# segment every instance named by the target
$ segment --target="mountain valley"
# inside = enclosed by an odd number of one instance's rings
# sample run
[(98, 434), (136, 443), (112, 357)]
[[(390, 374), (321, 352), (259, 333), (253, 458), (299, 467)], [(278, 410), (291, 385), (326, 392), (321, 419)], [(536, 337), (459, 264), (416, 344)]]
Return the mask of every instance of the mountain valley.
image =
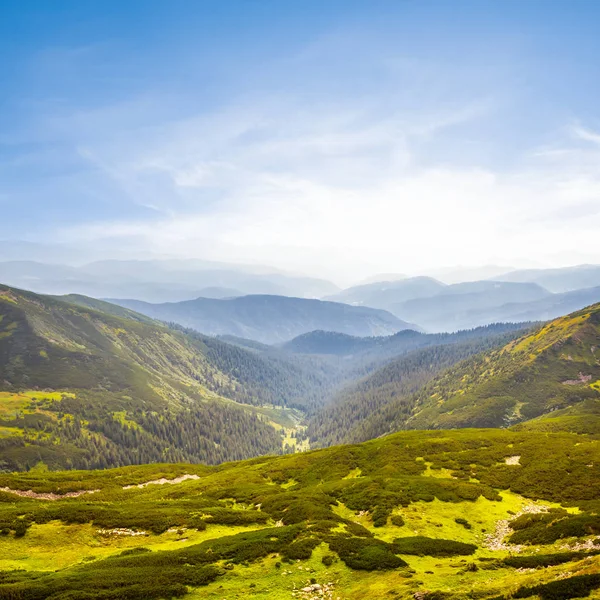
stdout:
[(0, 600), (600, 600), (600, 0), (0, 0)]
[(0, 290), (0, 529), (0, 599), (136, 600), (173, 598), (360, 599), (365, 597), (431, 600), (462, 600), (468, 596), (486, 599), (596, 597), (600, 591), (600, 489), (600, 303), (544, 323), (502, 323), (450, 333), (429, 334), (407, 329), (380, 336), (360, 337), (337, 331), (312, 330), (271, 345), (231, 334), (214, 337), (182, 325), (164, 323), (127, 307), (76, 294), (54, 298), (3, 286)]

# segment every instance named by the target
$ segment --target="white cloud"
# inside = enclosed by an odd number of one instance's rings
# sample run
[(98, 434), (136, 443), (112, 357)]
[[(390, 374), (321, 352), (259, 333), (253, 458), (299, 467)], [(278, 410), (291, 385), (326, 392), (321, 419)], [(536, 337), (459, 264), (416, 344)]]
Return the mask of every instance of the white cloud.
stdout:
[(125, 156), (110, 145), (96, 149), (99, 155), (117, 169), (125, 187), (140, 195), (139, 201), (160, 206), (164, 216), (153, 222), (123, 222), (101, 223), (63, 232), (68, 239), (134, 239), (144, 248), (171, 256), (201, 256), (212, 259), (265, 262), (281, 268), (296, 268), (344, 278), (376, 271), (417, 271), (433, 265), (481, 265), (501, 255), (504, 262), (564, 257), (567, 264), (574, 251), (600, 259), (597, 237), (600, 226), (600, 165), (598, 149), (581, 146), (580, 141), (595, 140), (595, 133), (577, 131), (561, 150), (539, 150), (522, 159), (515, 169), (503, 172), (476, 165), (426, 164), (421, 143), (435, 144), (437, 134), (445, 128), (478, 116), (481, 110), (459, 110), (456, 115), (432, 115), (427, 127), (427, 115), (388, 115), (380, 120), (355, 111), (310, 111), (271, 104), (267, 108), (235, 109), (169, 126), (139, 147), (128, 147)]
[(573, 134), (580, 139), (586, 141), (591, 142), (599, 146), (600, 146), (600, 133), (585, 128), (580, 125), (576, 125), (578, 126), (573, 127)]
[[(500, 166), (476, 150), (485, 146), (485, 124), (502, 118), (499, 102), (510, 94), (488, 71), (480, 82), (468, 80), (474, 73), (463, 67), (458, 75), (424, 62), (389, 55), (377, 64), (351, 36), (344, 37), (347, 47), (335, 36), (327, 37), (290, 60), (280, 59), (272, 90), (263, 80), (260, 94), (234, 93), (231, 101), (209, 111), (198, 92), (198, 109), (186, 105), (187, 118), (180, 118), (179, 101), (168, 94), (143, 93), (120, 104), (61, 113), (30, 124), (40, 142), (56, 140), (77, 149), (80, 157), (115, 188), (126, 203), (145, 208), (144, 218), (114, 219), (65, 227), (56, 236), (69, 243), (91, 242), (173, 256), (267, 263), (342, 278), (358, 278), (374, 272), (415, 272), (432, 266), (485, 264), (499, 260), (504, 264), (525, 260), (568, 264), (575, 254), (600, 261), (597, 233), (600, 227), (600, 134), (579, 124), (557, 133), (554, 145), (530, 148), (530, 153), (511, 157), (510, 167)], [(357, 76), (381, 75), (381, 86), (371, 94), (365, 85), (356, 97), (329, 89), (322, 80), (303, 94), (302, 82), (311, 82), (316, 66), (334, 50), (345, 59), (348, 47), (360, 58)], [(460, 151), (466, 139), (475, 150), (464, 156)]]

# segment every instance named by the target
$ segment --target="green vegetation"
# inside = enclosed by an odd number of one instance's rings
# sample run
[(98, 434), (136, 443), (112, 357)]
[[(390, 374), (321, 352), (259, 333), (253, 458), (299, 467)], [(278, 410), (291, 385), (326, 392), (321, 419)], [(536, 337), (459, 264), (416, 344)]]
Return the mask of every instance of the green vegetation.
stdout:
[(558, 565), (586, 558), (600, 553), (600, 550), (584, 552), (580, 551), (570, 552), (564, 552), (553, 554), (540, 554), (525, 556), (510, 556), (502, 561), (505, 565), (516, 568), (538, 568)]
[(560, 539), (584, 536), (594, 534), (600, 534), (600, 515), (586, 513), (574, 515), (570, 515), (563, 511), (549, 511), (548, 513), (524, 515), (511, 522), (511, 527), (515, 530), (510, 539), (514, 544), (551, 544)]
[(522, 333), (523, 328), (505, 324), (479, 328), (471, 331), (427, 336), (413, 332), (402, 332), (398, 334), (395, 346), (399, 347), (398, 339), (403, 338), (405, 350), (411, 349), (391, 362), (355, 384), (343, 390), (329, 403), (314, 415), (309, 423), (308, 434), (314, 446), (325, 446), (337, 443), (354, 443), (367, 440), (385, 433), (390, 423), (410, 416), (414, 394), (441, 372), (457, 363), (491, 348), (500, 347)]
[(395, 544), (390, 544), (380, 540), (372, 538), (334, 536), (328, 539), (330, 549), (337, 553), (340, 559), (351, 569), (368, 571), (397, 569), (399, 567), (407, 566), (407, 563), (396, 555), (400, 553), (400, 547)]
[[(70, 302), (0, 286), (0, 451), (0, 469), (13, 470), (31, 469), (40, 462), (51, 468), (100, 468), (157, 461), (218, 462), (280, 452), (289, 435), (280, 428), (289, 421), (283, 405), (308, 395), (307, 387), (318, 388), (319, 378), (312, 382), (299, 367), (197, 334), (175, 330), (126, 309), (84, 297), (67, 297)], [(265, 413), (264, 404), (281, 405)], [(309, 381), (303, 388), (298, 382)]]
[(472, 555), (477, 550), (477, 545), (438, 538), (429, 538), (422, 536), (410, 537), (399, 538), (395, 540), (394, 545), (396, 552), (402, 554), (424, 556), (447, 557), (453, 556)]
[[(80, 297), (60, 300), (0, 287), (0, 599), (61, 600), (203, 598), (385, 598), (435, 600), (598, 597), (600, 564), (600, 342), (600, 305), (563, 318), (521, 335), (515, 325), (456, 333), (435, 343), (419, 333), (349, 342), (365, 348), (349, 359), (339, 349), (348, 339), (316, 336), (336, 351), (326, 357), (308, 356), (257, 345), (227, 342), (152, 321), (127, 310)], [(320, 397), (358, 375), (366, 376), (320, 411)], [(316, 446), (351, 440), (363, 443), (282, 455), (310, 444)], [(387, 343), (402, 351), (385, 366)], [(307, 430), (302, 422), (303, 410), (311, 417)], [(378, 438), (396, 428), (405, 431)]]
[[(600, 548), (593, 549), (600, 482), (595, 464), (600, 464), (600, 442), (588, 436), (500, 430), (465, 430), (461, 431), (404, 432), (364, 443), (284, 456), (272, 456), (214, 466), (184, 464), (133, 466), (110, 470), (0, 474), (0, 598), (132, 598), (292, 598), (294, 589), (331, 585), (332, 595), (353, 600), (368, 597), (413, 598), (417, 592), (431, 598), (458, 598), (464, 589), (479, 598), (524, 597), (526, 593), (554, 599), (565, 590), (592, 590), (600, 565)], [(541, 527), (548, 532), (558, 523), (566, 523), (556, 541), (534, 539), (514, 545), (511, 537)], [(502, 521), (510, 526), (497, 540), (495, 532)], [(505, 457), (520, 455), (519, 465), (506, 464)]]
[(525, 586), (521, 588), (514, 594), (513, 598), (527, 598), (533, 596), (538, 596), (543, 600), (564, 600), (572, 598), (579, 598), (588, 596), (591, 591), (600, 588), (600, 574), (591, 574), (587, 575), (580, 575), (560, 580), (545, 584), (530, 586)]
[(472, 525), (465, 519), (460, 517), (457, 517), (455, 520), (456, 523), (461, 525), (467, 529), (472, 529)]
[(434, 347), (414, 352), (391, 363), (342, 393), (329, 405), (315, 415), (308, 428), (309, 437), (316, 445), (323, 446), (333, 443), (362, 441), (402, 429), (413, 429), (516, 426), (520, 430), (561, 431), (600, 435), (600, 390), (596, 384), (600, 379), (600, 305), (595, 305), (571, 315), (557, 319), (517, 339), (506, 339), (504, 347), (494, 348), (497, 338), (481, 338), (446, 347)]
[[(430, 336), (409, 332), (386, 338), (367, 338), (367, 352), (348, 362), (342, 358), (299, 355), (262, 346), (243, 347), (175, 326), (164, 325), (124, 308), (82, 296), (69, 296), (59, 299), (0, 286), (0, 363), (4, 369), (0, 385), (0, 470), (27, 470), (43, 464), (50, 469), (78, 468), (103, 468), (152, 462), (203, 462), (211, 464), (255, 456), (307, 449), (310, 437), (339, 439), (329, 425), (329, 433), (300, 424), (305, 410), (313, 414), (333, 390), (350, 380), (373, 371), (392, 352), (407, 354), (412, 348), (442, 344), (408, 357), (398, 371), (407, 375), (406, 389), (416, 389), (446, 365), (499, 343), (502, 334), (512, 337), (517, 326), (505, 325), (452, 334)], [(334, 426), (346, 431), (347, 421), (334, 419)], [(331, 409), (352, 416), (346, 406)], [(380, 523), (384, 523), (388, 513), (382, 513)]]

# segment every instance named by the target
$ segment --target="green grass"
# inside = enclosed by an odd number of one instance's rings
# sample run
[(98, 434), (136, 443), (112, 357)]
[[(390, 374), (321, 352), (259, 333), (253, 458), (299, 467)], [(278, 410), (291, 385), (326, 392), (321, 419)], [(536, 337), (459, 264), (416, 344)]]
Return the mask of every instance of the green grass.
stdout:
[[(197, 565), (198, 577), (206, 577), (207, 586), (185, 588), (190, 598), (292, 598), (292, 591), (316, 581), (319, 585), (333, 584), (333, 597), (361, 600), (365, 598), (412, 598), (417, 591), (450, 594), (472, 593), (479, 598), (506, 596), (525, 588), (600, 571), (600, 556), (576, 552), (567, 560), (547, 560), (549, 566), (538, 569), (518, 568), (502, 561), (511, 556), (555, 556), (591, 538), (586, 531), (542, 545), (525, 545), (519, 554), (507, 546), (492, 550), (486, 537), (494, 534), (499, 523), (512, 521), (524, 508), (536, 505), (547, 510), (562, 508), (565, 518), (592, 517), (599, 508), (600, 481), (588, 464), (600, 464), (600, 442), (586, 436), (483, 430), (445, 432), (408, 432), (362, 444), (280, 457), (269, 457), (211, 467), (196, 465), (152, 465), (105, 471), (35, 472), (0, 476), (0, 486), (43, 493), (98, 489), (96, 493), (58, 501), (34, 500), (0, 492), (0, 519), (14, 528), (20, 520), (29, 525), (21, 538), (12, 533), (0, 537), (0, 570), (24, 569), (15, 584), (24, 589), (70, 589), (74, 595), (83, 583), (91, 590), (110, 573), (136, 583), (128, 588), (132, 598), (145, 598), (144, 573), (159, 563), (164, 565), (158, 588), (175, 595), (174, 585), (187, 580), (179, 561)], [(471, 545), (463, 555), (428, 556), (438, 539)], [(122, 488), (162, 478), (173, 479), (186, 473), (200, 477), (177, 484)], [(148, 533), (138, 536), (101, 533), (104, 529), (125, 528)], [(504, 456), (520, 455), (520, 465), (505, 465)], [(151, 551), (125, 558), (119, 553), (140, 548)], [(377, 522), (382, 506), (390, 513), (383, 524)], [(403, 526), (393, 525), (392, 516), (402, 515)], [(0, 599), (10, 589), (0, 582)]]

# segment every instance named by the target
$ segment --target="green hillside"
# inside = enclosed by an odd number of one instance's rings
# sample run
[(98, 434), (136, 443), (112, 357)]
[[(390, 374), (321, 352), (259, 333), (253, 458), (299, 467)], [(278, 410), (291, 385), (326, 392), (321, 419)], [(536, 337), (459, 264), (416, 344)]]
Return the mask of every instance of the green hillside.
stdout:
[[(1, 286), (0, 291), (0, 442), (2, 466), (9, 469), (28, 469), (41, 462), (52, 468), (92, 468), (158, 461), (217, 462), (281, 451), (284, 434), (281, 425), (289, 426), (292, 415), (283, 405), (303, 388), (293, 383), (304, 380), (302, 373), (238, 347), (205, 337), (188, 335), (121, 308), (98, 301), (76, 297), (75, 304)], [(264, 406), (279, 405), (267, 410)]]
[(326, 443), (364, 440), (402, 429), (423, 429), (519, 426), (522, 430), (565, 431), (600, 434), (600, 305), (597, 304), (539, 327), (532, 332), (452, 366), (452, 361), (460, 350), (459, 345), (444, 350), (434, 348), (435, 356), (428, 350), (394, 362), (340, 394), (335, 403), (325, 407), (313, 420), (309, 429), (314, 439), (320, 438)]
[(149, 465), (101, 471), (33, 472), (0, 476), (0, 599), (102, 600), (170, 598), (343, 599), (385, 598), (437, 600), (536, 598), (551, 600), (600, 595), (600, 442), (586, 436), (500, 430), (465, 430), (440, 432), (404, 432), (366, 443), (279, 457), (267, 457), (213, 467), (194, 465)]
[(399, 413), (407, 414), (408, 406), (403, 400), (421, 389), (438, 374), (459, 362), (490, 349), (501, 347), (509, 341), (521, 335), (524, 330), (514, 325), (498, 325), (450, 334), (422, 336), (421, 347), (414, 350), (414, 339), (402, 353), (399, 344), (395, 344), (398, 356), (371, 374), (344, 388), (334, 396), (332, 400), (312, 415), (308, 423), (307, 433), (314, 447), (321, 447), (341, 443), (354, 443), (378, 437), (382, 432), (378, 429), (381, 418), (386, 423), (398, 418)]
[(416, 403), (414, 414), (406, 423), (412, 428), (485, 426), (483, 427), (500, 427), (539, 417), (557, 410), (564, 409), (588, 399), (600, 399), (600, 303), (586, 309), (552, 321), (535, 332), (448, 372), (421, 393)]
[[(316, 411), (313, 401), (320, 389), (329, 390), (330, 365), (349, 361), (341, 356), (294, 355), (266, 347), (247, 347), (160, 324), (139, 315), (86, 298), (57, 299), (1, 287), (0, 300), (0, 600), (120, 600), (225, 598), (362, 600), (368, 598), (443, 600), (534, 598), (545, 600), (600, 596), (600, 350), (600, 305), (521, 334), (513, 327), (501, 328), (499, 336), (476, 331), (459, 335), (460, 342), (415, 349), (391, 361), (341, 394), (331, 406)], [(306, 448), (306, 437), (292, 405), (313, 410), (308, 432), (316, 443), (373, 438), (394, 429), (435, 428), (439, 431), (405, 431), (358, 444), (280, 456), (283, 442)], [(371, 368), (359, 361), (347, 371), (355, 373)]]

